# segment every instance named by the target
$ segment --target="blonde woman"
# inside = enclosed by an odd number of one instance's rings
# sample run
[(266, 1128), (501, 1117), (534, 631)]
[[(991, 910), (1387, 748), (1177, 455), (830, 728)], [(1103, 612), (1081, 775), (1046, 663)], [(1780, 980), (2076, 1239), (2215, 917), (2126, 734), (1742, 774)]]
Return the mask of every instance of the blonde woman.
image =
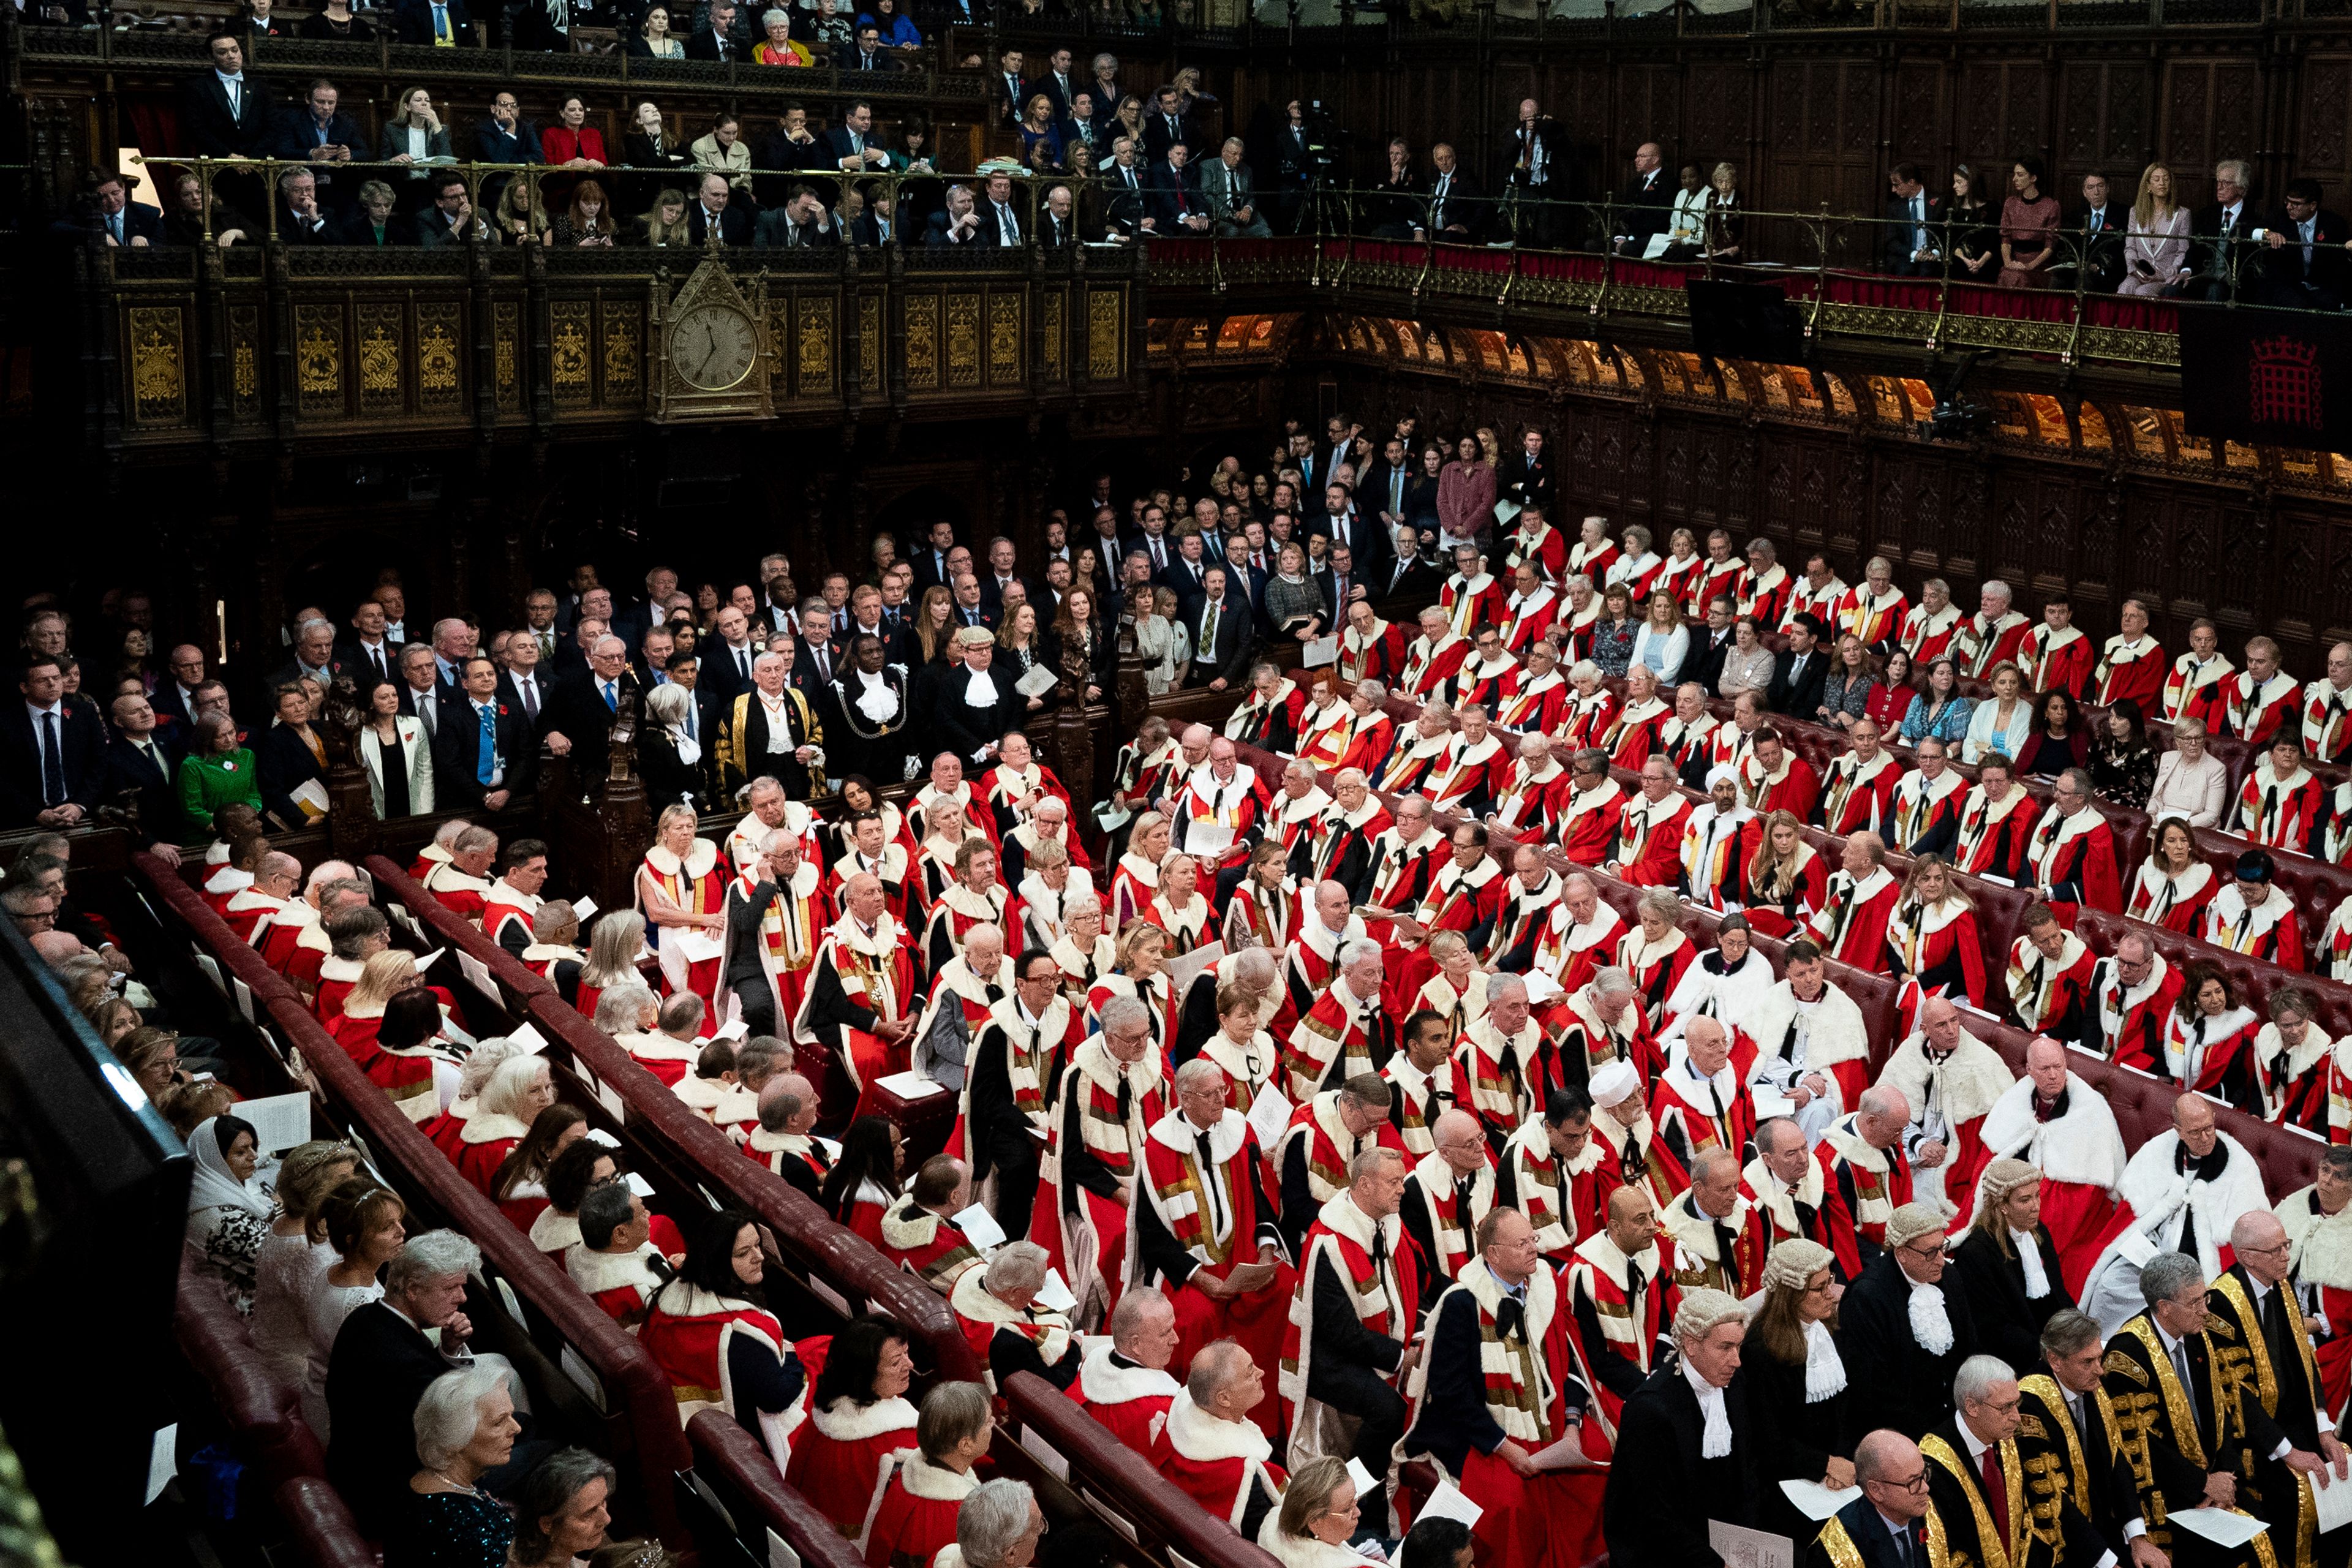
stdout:
[(2125, 247), (2125, 277), (2117, 288), (2120, 294), (2154, 296), (2177, 280), (2186, 266), (2191, 219), (2188, 209), (2179, 202), (2171, 171), (2162, 163), (2150, 163), (2143, 172), (2132, 210)]
[(1989, 996), (1975, 907), (1941, 856), (1932, 853), (1917, 856), (1889, 920), (1886, 937), (1891, 972), (1897, 979), (1916, 983), (1916, 992), (1905, 985), (1898, 1000), (1907, 1016), (1926, 997), (1936, 996), (1964, 1003), (1982, 1011)]
[(501, 191), (488, 225), (498, 243), (511, 245), (543, 245), (547, 242), (549, 225), (534, 183), (520, 177), (509, 180)]
[(598, 918), (592, 931), (587, 956), (581, 971), (575, 1007), (583, 1016), (593, 1017), (601, 993), (614, 986), (639, 983), (643, 977), (637, 965), (646, 950), (646, 918), (636, 910), (614, 910)]
[(634, 220), (625, 244), (667, 247), (685, 247), (691, 243), (687, 214), (688, 202), (684, 191), (664, 188), (646, 213)]
[(1117, 963), (1113, 973), (1098, 977), (1088, 992), (1087, 1009), (1089, 1020), (1098, 1018), (1104, 1006), (1116, 997), (1132, 997), (1144, 1003), (1151, 1016), (1151, 1036), (1155, 1051), (1163, 1051), (1173, 1042), (1177, 1004), (1171, 976), (1164, 967), (1171, 942), (1168, 931), (1146, 919), (1137, 919), (1125, 925), (1116, 942)]
[(1706, 216), (1707, 254), (1712, 260), (1730, 263), (1740, 258), (1745, 219), (1737, 184), (1737, 167), (1727, 161), (1716, 163), (1710, 177)]
[(411, 167), (409, 179), (421, 179), (425, 165), (455, 163), (450, 134), (435, 111), (429, 89), (415, 86), (402, 96), (399, 110), (384, 122), (380, 140), (380, 161)]
[(1784, 938), (1809, 925), (1825, 893), (1828, 874), (1823, 860), (1802, 838), (1802, 824), (1790, 811), (1775, 810), (1766, 817), (1759, 845), (1747, 869), (1745, 913), (1753, 929), (1767, 937)]
[(1356, 1568), (1375, 1561), (1349, 1545), (1360, 1520), (1356, 1486), (1343, 1459), (1325, 1454), (1307, 1460), (1290, 1474), (1280, 1508), (1269, 1511), (1258, 1532), (1258, 1542), (1286, 1568)]

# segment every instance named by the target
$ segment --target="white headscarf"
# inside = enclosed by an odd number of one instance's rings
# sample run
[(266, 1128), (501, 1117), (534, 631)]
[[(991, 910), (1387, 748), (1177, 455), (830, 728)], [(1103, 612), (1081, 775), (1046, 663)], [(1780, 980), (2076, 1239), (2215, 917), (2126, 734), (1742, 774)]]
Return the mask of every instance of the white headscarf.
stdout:
[(244, 1209), (265, 1222), (273, 1218), (273, 1205), (268, 1198), (246, 1184), (239, 1182), (227, 1163), (220, 1135), (224, 1118), (206, 1119), (193, 1131), (186, 1142), (194, 1162), (189, 1204), (191, 1221), (213, 1209)]

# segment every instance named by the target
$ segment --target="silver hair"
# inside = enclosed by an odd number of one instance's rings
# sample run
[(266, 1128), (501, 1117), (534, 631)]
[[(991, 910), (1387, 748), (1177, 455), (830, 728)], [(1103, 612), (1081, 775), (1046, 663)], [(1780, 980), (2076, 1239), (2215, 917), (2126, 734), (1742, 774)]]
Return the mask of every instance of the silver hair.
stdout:
[(2015, 1382), (2018, 1374), (2005, 1361), (1988, 1353), (1969, 1356), (1958, 1369), (1952, 1389), (1952, 1400), (1957, 1406), (1987, 1400), (1999, 1384)]
[(1039, 1287), (1045, 1282), (1049, 1266), (1050, 1256), (1043, 1247), (1034, 1242), (1024, 1240), (1004, 1246), (986, 1266), (983, 1283), (992, 1294)]
[(692, 705), (692, 700), (684, 688), (674, 684), (662, 684), (646, 695), (646, 708), (654, 717), (665, 725), (684, 723)]
[(1612, 966), (1597, 969), (1591, 984), (1595, 995), (1633, 993), (1636, 988), (1631, 975), (1623, 969)]
[[(1678, 920), (1682, 903), (1675, 893), (1664, 888), (1653, 888), (1643, 894), (1639, 900), (1637, 907), (1640, 913), (1663, 915), (1671, 922)], [(1650, 759), (1663, 761), (1662, 757)]]
[(1034, 1503), (1031, 1487), (1024, 1482), (1001, 1478), (984, 1483), (966, 1496), (959, 1507), (956, 1519), (956, 1542), (968, 1568), (994, 1568), (1009, 1555), (1016, 1542), (1029, 1530)]
[(1164, 1313), (1172, 1317), (1174, 1310), (1172, 1302), (1164, 1293), (1157, 1290), (1126, 1290), (1110, 1314), (1106, 1327), (1114, 1345), (1130, 1340), (1151, 1321)]
[(1384, 702), (1389, 695), (1387, 689), (1381, 682), (1368, 679), (1359, 683), (1355, 693), (1365, 697), (1375, 705)]
[(1341, 944), (1336, 955), (1337, 966), (1343, 973), (1368, 958), (1378, 962), (1381, 958), (1382, 951), (1379, 943), (1369, 938), (1355, 938)]
[(2251, 166), (2247, 161), (2240, 159), (2227, 159), (2218, 162), (2215, 167), (2215, 176), (2218, 181), (2225, 177), (2242, 189), (2250, 189), (2252, 182)]
[(1874, 1085), (1864, 1090), (1858, 1100), (1857, 1108), (1860, 1114), (1879, 1118), (1893, 1114), (1898, 1104), (1907, 1106), (1907, 1101), (1902, 1099), (1897, 1091), (1879, 1085)]
[(1525, 996), (1527, 993), (1526, 982), (1520, 975), (1507, 972), (1500, 972), (1490, 977), (1486, 988), (1486, 996), (1490, 1007), (1495, 1002), (1515, 995)]
[(1518, 743), (1518, 754), (1523, 757), (1531, 757), (1549, 754), (1549, 745), (1548, 738), (1538, 733), (1530, 732), (1522, 735)]
[(1402, 1152), (1395, 1148), (1384, 1146), (1374, 1146), (1355, 1155), (1349, 1163), (1349, 1173), (1351, 1183), (1370, 1173), (1381, 1163), (1391, 1159), (1403, 1163), (1406, 1158)]
[(1134, 996), (1118, 996), (1105, 1004), (1099, 1015), (1099, 1029), (1106, 1037), (1115, 1032), (1124, 1034), (1139, 1027), (1148, 1030), (1150, 1024), (1150, 1010), (1145, 1003)]
[(1213, 1060), (1202, 1055), (1186, 1062), (1176, 1069), (1174, 1079), (1178, 1091), (1182, 1092), (1197, 1085), (1204, 1086), (1213, 1083), (1223, 1085), (1223, 1069)]
[(1579, 659), (1569, 668), (1568, 677), (1571, 682), (1588, 678), (1596, 682), (1604, 679), (1604, 673), (1597, 663), (1590, 659)]
[(454, 1275), (470, 1275), (478, 1270), (482, 1259), (478, 1247), (466, 1237), (449, 1229), (437, 1229), (410, 1237), (386, 1268), (386, 1292), (404, 1296), (410, 1288)]
[(2174, 1299), (2191, 1284), (2202, 1287), (2204, 1280), (2203, 1270), (2198, 1259), (2179, 1252), (2168, 1252), (2158, 1255), (2143, 1267), (2140, 1275), (2140, 1288), (2145, 1301), (2150, 1308)]
[(427, 1469), (443, 1469), (471, 1443), (483, 1418), (482, 1407), (492, 1395), (507, 1388), (504, 1371), (487, 1365), (478, 1365), (467, 1370), (448, 1372), (436, 1378), (421, 1394), (413, 1415), (415, 1451), (419, 1461)]
[(597, 998), (593, 1021), (600, 1030), (615, 1036), (636, 1032), (646, 1011), (658, 1007), (658, 1000), (649, 987), (634, 983), (618, 985), (604, 990)]
[(2013, 602), (2014, 591), (2004, 582), (1998, 579), (1987, 580), (1981, 586), (1980, 593), (1995, 595), (2003, 603)]

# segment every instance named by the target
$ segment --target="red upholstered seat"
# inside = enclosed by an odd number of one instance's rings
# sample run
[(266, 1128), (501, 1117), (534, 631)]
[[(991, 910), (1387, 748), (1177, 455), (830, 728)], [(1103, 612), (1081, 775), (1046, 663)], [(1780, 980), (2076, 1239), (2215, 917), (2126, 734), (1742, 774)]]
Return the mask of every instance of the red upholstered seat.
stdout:
[(296, 1478), (312, 1478), (324, 1489), (324, 1447), (299, 1414), (299, 1390), (287, 1384), (252, 1347), (246, 1321), (226, 1298), (215, 1279), (192, 1271), (184, 1258), (174, 1314), (174, 1334), (181, 1352), (208, 1390), (243, 1458), (257, 1467), (267, 1489), (273, 1490)]
[(286, 1480), (275, 1490), (274, 1499), (279, 1514), (297, 1546), (297, 1558), (312, 1568), (377, 1568), (379, 1550), (362, 1536), (350, 1510), (337, 1492), (322, 1479), (300, 1475)]

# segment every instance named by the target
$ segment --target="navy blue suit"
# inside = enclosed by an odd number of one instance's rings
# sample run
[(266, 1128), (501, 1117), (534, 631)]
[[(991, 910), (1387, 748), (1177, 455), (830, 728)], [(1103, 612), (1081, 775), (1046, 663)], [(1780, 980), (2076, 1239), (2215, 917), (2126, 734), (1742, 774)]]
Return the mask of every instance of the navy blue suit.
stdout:
[(129, 793), (137, 798), (141, 827), (150, 839), (177, 844), (183, 836), (183, 812), (175, 783), (181, 748), (168, 742), (161, 728), (148, 737), (154, 757), (134, 748), (128, 737), (115, 732), (106, 749), (107, 771), (102, 794), (109, 798)]
[(33, 826), (39, 813), (54, 805), (73, 803), (88, 814), (100, 803), (105, 778), (107, 741), (104, 725), (93, 708), (69, 700), (59, 702), (58, 712), (58, 747), (63, 776), (63, 797), (51, 800), (44, 793), (42, 755), (27, 703), (19, 693), (0, 710), (0, 826)]
[[(395, 13), (398, 41), (404, 45), (430, 46), (435, 43), (435, 28), (430, 0), (404, 0)], [(446, 9), (448, 28), (455, 47), (478, 47), (478, 41), (473, 30), (471, 16), (463, 0), (447, 0)]]
[[(472, 696), (462, 691), (441, 705), (435, 729), (436, 788), (451, 799), (472, 806), (480, 805), (487, 791), (478, 779), (481, 727)], [(496, 699), (495, 731), (499, 753), (504, 763), (504, 774), (499, 787), (519, 794), (530, 793), (534, 784), (538, 759), (538, 742), (520, 710), (500, 697)]]

